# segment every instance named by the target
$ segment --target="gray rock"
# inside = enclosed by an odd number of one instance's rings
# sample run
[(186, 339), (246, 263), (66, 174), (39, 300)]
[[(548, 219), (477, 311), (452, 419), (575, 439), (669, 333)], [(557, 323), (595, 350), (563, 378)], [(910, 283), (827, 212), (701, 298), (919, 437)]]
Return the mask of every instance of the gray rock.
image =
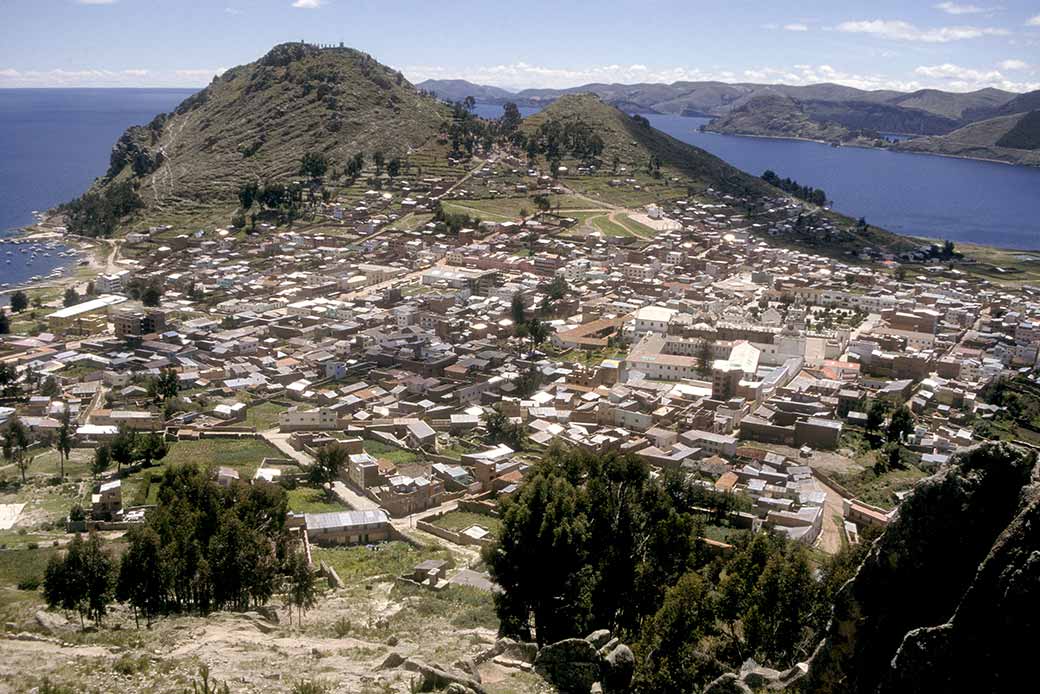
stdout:
[(410, 658), (404, 661), (403, 666), (406, 670), (418, 673), (421, 677), (419, 685), (421, 691), (427, 691), (446, 688), (453, 684), (463, 685), (465, 694), (472, 694), (469, 690), (477, 694), (487, 694), (480, 683), (466, 675), (453, 673), (417, 660)]
[(752, 689), (739, 679), (738, 675), (734, 673), (727, 673), (722, 675), (712, 682), (704, 689), (702, 694), (753, 694)]
[(560, 694), (588, 694), (594, 682), (599, 680), (604, 659), (590, 642), (585, 639), (573, 638), (564, 640), (545, 646), (539, 651), (534, 663), (536, 672), (559, 690)]
[(35, 620), (40, 627), (46, 631), (51, 633), (65, 629), (69, 624), (65, 617), (60, 614), (39, 610), (35, 614)]
[(586, 640), (598, 649), (606, 645), (611, 638), (611, 632), (607, 629), (601, 629), (593, 632), (586, 637)]
[(277, 611), (273, 606), (267, 605), (256, 607), (255, 610), (261, 617), (274, 624), (279, 624), (280, 622)]
[(613, 649), (605, 658), (602, 666), (601, 681), (604, 694), (621, 694), (628, 691), (631, 685), (635, 667), (635, 657), (628, 645), (620, 644)]
[(405, 658), (395, 651), (388, 654), (379, 667), (380, 670), (393, 669), (401, 666), (405, 662)]

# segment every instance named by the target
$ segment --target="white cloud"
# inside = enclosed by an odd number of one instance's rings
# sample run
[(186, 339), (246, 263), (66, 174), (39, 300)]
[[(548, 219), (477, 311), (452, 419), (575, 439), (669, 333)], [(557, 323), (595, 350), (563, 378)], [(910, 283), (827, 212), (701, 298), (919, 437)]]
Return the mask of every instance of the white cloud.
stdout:
[(945, 43), (953, 41), (978, 38), (986, 36), (1001, 36), (1009, 34), (1007, 30), (996, 28), (964, 26), (921, 29), (910, 23), (900, 20), (878, 20), (849, 21), (841, 23), (835, 28), (839, 31), (849, 33), (859, 33), (871, 35), (886, 39), (930, 43)]
[(803, 23), (791, 23), (783, 25), (783, 30), (798, 32), (804, 32), (808, 31), (808, 26)]
[(0, 68), (0, 87), (198, 87), (207, 85), (214, 75), (223, 72), (223, 68), (219, 69), (158, 71), (141, 68), (131, 68), (116, 70), (88, 68), (79, 69), (20, 70), (13, 68)]
[(243, 14), (243, 10), (235, 8), (229, 7), (225, 7), (224, 12), (231, 15), (239, 15)]
[(991, 9), (971, 4), (960, 4), (953, 2), (941, 2), (933, 5), (933, 8), (940, 10), (948, 14), (955, 15), (979, 14), (991, 12)]
[(998, 64), (1001, 70), (1020, 70), (1028, 68), (1029, 64), (1024, 61), (1016, 59), (1007, 59)]
[(323, 4), (325, 0), (296, 0), (292, 3), (292, 7), (300, 9), (319, 9)]
[(1032, 82), (1021, 82), (1009, 79), (1004, 74), (997, 70), (982, 70), (964, 67), (949, 63), (936, 65), (916, 67), (914, 71), (916, 75), (927, 78), (938, 87), (946, 90), (958, 92), (973, 91), (989, 87), (993, 87), (1014, 92), (1022, 92), (1040, 89), (1040, 83)]
[(1040, 26), (1040, 14), (1030, 17), (1026, 22), (1026, 26)]

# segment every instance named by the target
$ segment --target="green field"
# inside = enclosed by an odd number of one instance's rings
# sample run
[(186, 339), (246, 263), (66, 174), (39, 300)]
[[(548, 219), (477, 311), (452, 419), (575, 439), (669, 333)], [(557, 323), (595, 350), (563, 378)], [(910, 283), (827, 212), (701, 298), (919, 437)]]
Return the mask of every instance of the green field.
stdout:
[(431, 521), (433, 525), (450, 530), (458, 532), (475, 525), (481, 526), (489, 531), (492, 537), (497, 537), (501, 532), (502, 523), (500, 519), (486, 515), (461, 511), (452, 511)]
[(238, 470), (241, 479), (249, 481), (264, 458), (283, 458), (279, 451), (262, 439), (199, 439), (201, 440), (178, 441), (171, 444), (168, 455), (158, 465), (134, 472), (123, 480), (124, 506), (155, 503), (159, 481), (165, 469), (170, 466), (187, 463), (199, 464), (210, 467), (224, 466)]
[(287, 491), (289, 510), (295, 513), (319, 513), (351, 510), (347, 506), (339, 502), (330, 500), (322, 490), (307, 486), (301, 486)]
[(364, 451), (375, 458), (387, 460), (396, 464), (404, 464), (416, 462), (420, 459), (419, 455), (413, 452), (397, 448), (393, 446), (376, 441), (365, 440), (363, 444)]
[(262, 431), (273, 428), (278, 424), (279, 415), (289, 409), (285, 406), (272, 402), (266, 402), (248, 408), (244, 424), (255, 427), (257, 431)]
[(382, 575), (396, 576), (411, 572), (412, 568), (426, 559), (450, 559), (450, 554), (447, 550), (428, 548), (418, 549), (405, 542), (399, 541), (393, 541), (374, 545), (373, 550), (363, 546), (327, 548), (317, 547), (312, 548), (312, 555), (315, 561), (324, 561), (334, 568), (343, 581), (362, 580)]

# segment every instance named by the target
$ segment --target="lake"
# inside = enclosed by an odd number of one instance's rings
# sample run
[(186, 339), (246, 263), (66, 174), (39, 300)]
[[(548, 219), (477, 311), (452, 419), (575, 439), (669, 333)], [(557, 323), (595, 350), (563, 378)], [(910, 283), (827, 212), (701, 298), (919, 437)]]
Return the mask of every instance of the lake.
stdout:
[(970, 242), (1017, 249), (1040, 249), (1040, 168), (1012, 166), (998, 163), (855, 147), (835, 147), (813, 142), (704, 133), (697, 130), (710, 119), (655, 114), (646, 116), (653, 126), (685, 142), (700, 147), (751, 174), (760, 175), (768, 169), (806, 185), (822, 188), (833, 202), (833, 208), (854, 218), (865, 217), (870, 223), (900, 234)]
[[(0, 238), (32, 222), (32, 210), (42, 211), (78, 196), (88, 188), (95, 178), (106, 173), (111, 147), (128, 126), (148, 123), (158, 113), (170, 111), (196, 90), (188, 89), (0, 89)], [(68, 264), (69, 260), (58, 255), (64, 248), (30, 248), (0, 241), (0, 284), (16, 284)]]

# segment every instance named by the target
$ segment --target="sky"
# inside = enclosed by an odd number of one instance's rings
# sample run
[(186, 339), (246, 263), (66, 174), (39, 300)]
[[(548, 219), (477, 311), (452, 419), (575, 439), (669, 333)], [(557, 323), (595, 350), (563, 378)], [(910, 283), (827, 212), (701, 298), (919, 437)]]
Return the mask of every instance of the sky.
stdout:
[(1040, 3), (1036, 0), (941, 2), (808, 0), (792, 3), (700, 0), (528, 0), (510, 3), (487, 0), (103, 0), (0, 0), (0, 87), (201, 87), (226, 68), (255, 60), (277, 43), (304, 40), (313, 43), (346, 43), (403, 72), (414, 83), (430, 78), (459, 78), (509, 89), (575, 86), (591, 82), (670, 82), (681, 80), (802, 84), (833, 82), (865, 89), (942, 89), (962, 92), (991, 86), (1018, 92), (1040, 89)]

